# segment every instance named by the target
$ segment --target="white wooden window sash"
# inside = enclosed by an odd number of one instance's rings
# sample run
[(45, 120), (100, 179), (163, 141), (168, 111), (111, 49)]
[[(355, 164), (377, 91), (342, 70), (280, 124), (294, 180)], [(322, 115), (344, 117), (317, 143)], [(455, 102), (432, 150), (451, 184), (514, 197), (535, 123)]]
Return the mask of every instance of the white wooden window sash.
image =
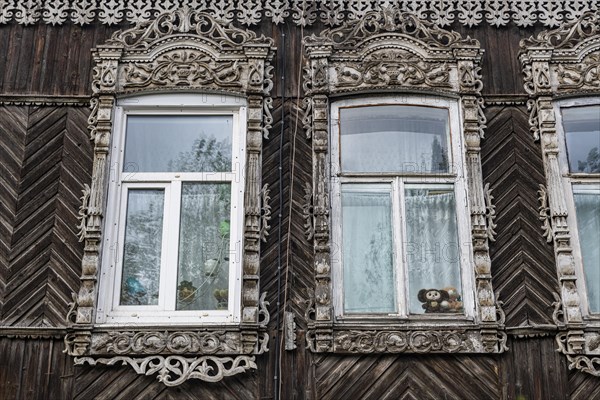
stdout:
[[(462, 125), (458, 102), (454, 100), (422, 96), (404, 96), (400, 98), (367, 98), (343, 100), (332, 103), (331, 108), (330, 130), (331, 134), (330, 163), (331, 200), (332, 210), (331, 216), (332, 240), (331, 252), (333, 276), (335, 319), (341, 323), (360, 320), (407, 319), (418, 321), (444, 321), (444, 324), (463, 323), (467, 320), (473, 320), (475, 315), (474, 304), (474, 277), (472, 271), (472, 251), (466, 178), (466, 167), (462, 137)], [(400, 105), (427, 106), (447, 109), (449, 113), (450, 133), (448, 139), (449, 173), (381, 173), (341, 172), (340, 163), (340, 109), (350, 106)], [(397, 305), (398, 313), (382, 314), (344, 314), (342, 230), (342, 216), (341, 195), (342, 185), (349, 183), (383, 183), (391, 186), (392, 200), (393, 259)], [(405, 187), (414, 188), (452, 189), (455, 195), (456, 213), (458, 231), (461, 285), (461, 293), (464, 305), (464, 313), (408, 314), (408, 290), (407, 249), (405, 244), (407, 236), (405, 218)]]
[[(596, 97), (590, 97), (588, 98), (566, 99), (555, 102), (556, 127), (559, 138), (559, 159), (563, 190), (566, 194), (566, 199), (568, 212), (567, 219), (570, 229), (573, 256), (575, 260), (576, 274), (578, 283), (577, 286), (580, 293), (582, 314), (586, 318), (600, 325), (600, 313), (591, 313), (588, 298), (588, 284), (585, 277), (584, 262), (581, 249), (579, 232), (576, 215), (576, 210), (574, 196), (574, 192), (584, 191), (600, 194), (600, 173), (587, 173), (571, 172), (569, 168), (566, 140), (566, 134), (563, 123), (562, 110), (572, 107), (600, 105), (600, 98)], [(600, 244), (600, 233), (599, 231), (598, 241)]]
[[(105, 225), (106, 235), (103, 244), (99, 298), (96, 322), (107, 326), (132, 323), (145, 324), (235, 324), (240, 322), (241, 282), (241, 269), (243, 244), (245, 140), (246, 108), (243, 100), (221, 96), (193, 95), (164, 95), (160, 96), (146, 96), (141, 102), (123, 98), (115, 110), (107, 214)], [(176, 310), (180, 223), (182, 183), (226, 183), (231, 185), (231, 203), (230, 218), (228, 306), (227, 310)], [(134, 115), (171, 116), (231, 116), (233, 121), (232, 132), (232, 162), (231, 171), (223, 172), (139, 172), (123, 171), (127, 118)], [(128, 193), (136, 189), (164, 189), (163, 224), (159, 292), (158, 305), (120, 305), (121, 280)]]

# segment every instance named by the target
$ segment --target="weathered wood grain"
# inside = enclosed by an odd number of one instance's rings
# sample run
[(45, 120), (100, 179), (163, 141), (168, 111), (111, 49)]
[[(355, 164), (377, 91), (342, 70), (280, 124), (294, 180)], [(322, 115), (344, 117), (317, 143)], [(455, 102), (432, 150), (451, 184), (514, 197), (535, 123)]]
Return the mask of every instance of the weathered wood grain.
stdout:
[(507, 317), (507, 326), (513, 326), (543, 324), (552, 324), (552, 314), (553, 292), (558, 292), (558, 287), (552, 247), (542, 237), (541, 223), (538, 218), (537, 186), (545, 181), (541, 156), (541, 151), (529, 132), (528, 115), (524, 106), (493, 106), (486, 109), (488, 124), (486, 138), (482, 143), (482, 169), (485, 182), (489, 182), (493, 193), (496, 209), (497, 239), (490, 244), (493, 283), (497, 298), (504, 302), (504, 307)]
[(0, 116), (0, 125), (3, 129), (4, 151), (0, 153), (1, 160), (7, 171), (7, 190), (2, 192), (3, 207), (2, 224), (10, 227), (3, 231), (2, 246), (4, 251), (1, 259), (2, 305), (1, 316), (3, 325), (36, 326), (62, 326), (72, 292), (78, 290), (82, 250), (82, 246), (77, 239), (77, 215), (83, 185), (91, 180), (91, 148), (86, 127), (87, 109), (75, 107), (4, 107)]

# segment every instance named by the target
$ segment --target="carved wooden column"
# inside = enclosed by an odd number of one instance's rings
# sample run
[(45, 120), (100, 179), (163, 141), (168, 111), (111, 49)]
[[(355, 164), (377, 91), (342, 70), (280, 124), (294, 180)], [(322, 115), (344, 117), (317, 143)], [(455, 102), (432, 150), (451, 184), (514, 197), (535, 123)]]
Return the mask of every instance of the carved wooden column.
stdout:
[(331, 53), (331, 46), (316, 46), (307, 48), (310, 58), (307, 78), (310, 82), (307, 87), (311, 96), (311, 106), (313, 163), (312, 199), (313, 221), (314, 268), (315, 286), (314, 292), (315, 344), (316, 351), (329, 351), (333, 345), (333, 325), (330, 251), (329, 190), (329, 174), (328, 155), (329, 147), (328, 66), (327, 58)]
[(528, 107), (531, 113), (529, 121), (535, 139), (540, 139), (542, 149), (547, 185), (547, 195), (551, 230), (554, 247), (564, 320), (567, 331), (566, 345), (569, 352), (581, 352), (585, 344), (583, 319), (580, 304), (580, 297), (578, 293), (574, 259), (571, 244), (570, 229), (567, 220), (568, 213), (567, 209), (566, 194), (563, 188), (562, 178), (559, 162), (559, 147), (553, 96), (552, 74), (550, 65), (552, 57), (552, 49), (541, 47), (532, 47), (527, 49), (527, 53), (521, 55), (521, 60), (524, 64), (525, 83), (524, 87), (530, 96)]
[(459, 82), (463, 112), (463, 133), (466, 145), (467, 179), (471, 217), (471, 232), (472, 238), (478, 315), (481, 325), (482, 340), (485, 349), (490, 352), (494, 351), (498, 343), (497, 318), (496, 300), (491, 283), (491, 262), (489, 254), (487, 221), (486, 217), (488, 212), (484, 196), (484, 185), (481, 171), (480, 142), (483, 137), (486, 120), (483, 111), (483, 99), (481, 95), (482, 84), (479, 65), (481, 61), (482, 51), (478, 50), (466, 50), (454, 51), (458, 61)]

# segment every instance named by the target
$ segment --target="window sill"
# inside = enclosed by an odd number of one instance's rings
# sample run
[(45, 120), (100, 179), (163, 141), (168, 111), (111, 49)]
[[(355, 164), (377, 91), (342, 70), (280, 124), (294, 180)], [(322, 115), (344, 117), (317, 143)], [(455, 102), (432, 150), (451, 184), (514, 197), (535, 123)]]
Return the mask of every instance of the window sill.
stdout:
[[(371, 323), (337, 324), (333, 326), (332, 335), (328, 338), (324, 337), (318, 324), (310, 325), (306, 336), (309, 349), (314, 352), (321, 352), (347, 354), (407, 353), (501, 353), (507, 350), (506, 343), (507, 337), (504, 332), (497, 331), (495, 323), (488, 336), (480, 324), (464, 322), (453, 324), (434, 325), (430, 324), (416, 324), (394, 325), (378, 323)], [(331, 346), (325, 347), (318, 346), (329, 338)]]

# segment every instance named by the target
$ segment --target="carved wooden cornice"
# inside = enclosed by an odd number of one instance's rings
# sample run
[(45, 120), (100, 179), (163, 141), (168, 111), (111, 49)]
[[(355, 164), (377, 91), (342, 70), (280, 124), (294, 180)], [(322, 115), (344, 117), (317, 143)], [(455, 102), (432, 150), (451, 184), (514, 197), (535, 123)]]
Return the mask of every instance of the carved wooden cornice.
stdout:
[(5, 326), (0, 328), (0, 337), (5, 337), (17, 339), (59, 339), (64, 337), (67, 331), (66, 328), (38, 327), (21, 327), (17, 326), (9, 327)]
[(0, 105), (13, 106), (49, 106), (54, 107), (58, 106), (73, 107), (88, 107), (90, 102), (89, 96), (58, 96), (36, 95), (0, 95)]
[(264, 21), (279, 24), (289, 21), (297, 25), (304, 26), (320, 23), (329, 26), (338, 26), (346, 22), (360, 21), (370, 11), (391, 7), (399, 11), (412, 13), (420, 19), (428, 19), (443, 27), (456, 23), (471, 27), (486, 23), (498, 27), (513, 23), (522, 28), (538, 23), (551, 27), (578, 19), (586, 11), (598, 9), (598, 4), (593, 0), (477, 0), (268, 0), (171, 0), (155, 2), (148, 0), (112, 0), (108, 1), (86, 0), (40, 0), (0, 0), (0, 23), (15, 22), (26, 26), (41, 23), (59, 25), (69, 22), (83, 26), (97, 22), (107, 25), (123, 23), (137, 24), (152, 20), (159, 14), (173, 11), (181, 6), (187, 6), (206, 13), (223, 22), (235, 22), (248, 26), (257, 25)]

